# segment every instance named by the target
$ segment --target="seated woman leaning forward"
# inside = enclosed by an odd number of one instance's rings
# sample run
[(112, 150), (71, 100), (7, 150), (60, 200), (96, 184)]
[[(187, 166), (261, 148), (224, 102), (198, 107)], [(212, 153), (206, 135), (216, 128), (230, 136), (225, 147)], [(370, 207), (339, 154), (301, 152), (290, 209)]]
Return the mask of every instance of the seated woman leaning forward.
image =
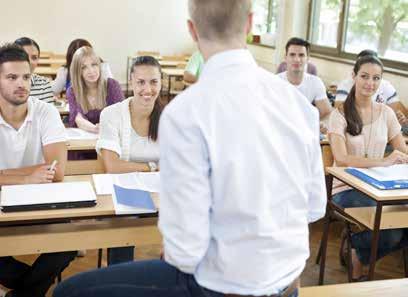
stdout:
[[(329, 139), (336, 165), (366, 168), (378, 166), (388, 166), (408, 162), (407, 149), (401, 133), (401, 127), (392, 109), (384, 104), (373, 102), (370, 97), (375, 93), (381, 82), (383, 70), (382, 62), (377, 57), (371, 56), (366, 56), (358, 59), (355, 64), (353, 71), (354, 85), (344, 103), (336, 110), (332, 112), (329, 122)], [(369, 265), (372, 232), (364, 231), (352, 235), (351, 243), (352, 249), (352, 261), (353, 271), (352, 276), (354, 280), (363, 280), (363, 265)], [(343, 208), (376, 206), (376, 202), (361, 192), (348, 188), (343, 184), (335, 184), (333, 191), (333, 201)], [(407, 231), (402, 229), (380, 231), (377, 259), (382, 257), (400, 246), (402, 238)], [(392, 153), (385, 158), (384, 155), (387, 142), (393, 147)], [(345, 264), (343, 248), (341, 252), (341, 262)]]
[(105, 107), (123, 100), (124, 96), (118, 82), (111, 78), (104, 78), (101, 74), (101, 61), (92, 48), (86, 46), (78, 49), (74, 54), (70, 70), (71, 84), (67, 91), (67, 98), (69, 105), (69, 127), (77, 127), (89, 132), (99, 133), (99, 125), (100, 113)]
[[(158, 126), (162, 108), (159, 98), (161, 87), (161, 71), (159, 63), (152, 57), (148, 56), (140, 56), (133, 64), (131, 70), (131, 77), (134, 96), (127, 99), (121, 102), (108, 107), (102, 111), (101, 116), (99, 138), (96, 145), (96, 150), (102, 157), (105, 168), (108, 173), (122, 173), (140, 171), (154, 171), (158, 170), (159, 153), (158, 138)], [(108, 250), (108, 263), (112, 264), (129, 261), (133, 261), (134, 247), (123, 247)]]

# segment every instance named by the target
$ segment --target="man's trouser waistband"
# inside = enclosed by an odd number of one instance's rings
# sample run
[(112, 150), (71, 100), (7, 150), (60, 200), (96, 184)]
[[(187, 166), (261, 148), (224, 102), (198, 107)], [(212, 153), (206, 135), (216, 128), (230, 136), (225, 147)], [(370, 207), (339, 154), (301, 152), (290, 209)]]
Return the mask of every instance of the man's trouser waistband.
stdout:
[(298, 289), (300, 285), (300, 279), (298, 278), (296, 278), (283, 292), (279, 294), (259, 296), (247, 295), (229, 294), (225, 294), (225, 297), (288, 297), (294, 293), (296, 289)]

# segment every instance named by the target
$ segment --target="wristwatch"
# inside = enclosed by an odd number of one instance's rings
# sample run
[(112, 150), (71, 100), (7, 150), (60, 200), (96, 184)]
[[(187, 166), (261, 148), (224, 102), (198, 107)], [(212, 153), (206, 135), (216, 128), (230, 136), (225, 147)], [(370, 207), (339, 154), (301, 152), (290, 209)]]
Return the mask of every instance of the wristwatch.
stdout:
[(151, 172), (153, 172), (157, 171), (158, 167), (156, 163), (154, 162), (148, 162), (148, 166), (149, 166)]

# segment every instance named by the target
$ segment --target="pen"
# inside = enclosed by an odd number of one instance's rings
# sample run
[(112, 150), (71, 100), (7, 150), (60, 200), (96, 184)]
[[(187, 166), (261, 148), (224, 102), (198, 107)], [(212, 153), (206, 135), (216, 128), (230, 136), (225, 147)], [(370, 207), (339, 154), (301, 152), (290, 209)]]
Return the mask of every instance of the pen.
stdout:
[(54, 171), (57, 164), (57, 160), (54, 160), (51, 165), (49, 169), (49, 171)]

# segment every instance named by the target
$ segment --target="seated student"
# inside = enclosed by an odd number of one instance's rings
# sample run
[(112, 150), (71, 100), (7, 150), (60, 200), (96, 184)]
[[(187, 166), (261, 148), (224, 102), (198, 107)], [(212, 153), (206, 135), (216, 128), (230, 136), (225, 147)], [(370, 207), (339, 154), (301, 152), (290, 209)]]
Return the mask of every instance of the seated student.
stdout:
[[(391, 107), (394, 110), (401, 125), (408, 126), (408, 110), (404, 106), (399, 100), (397, 93), (393, 85), (389, 81), (382, 79), (380, 84), (376, 92), (372, 95), (372, 100), (379, 103), (384, 103)], [(339, 83), (337, 87), (335, 102), (335, 107), (339, 106), (339, 105), (345, 101), (353, 85), (353, 76)], [(357, 60), (362, 57), (367, 56), (373, 56), (378, 57), (377, 52), (367, 49), (360, 52), (357, 56)], [(352, 72), (352, 76), (354, 75)]]
[[(5, 45), (0, 47), (0, 185), (47, 183), (63, 180), (67, 154), (66, 145), (65, 130), (57, 110), (52, 106), (33, 98), (29, 98), (31, 73), (28, 54), (17, 45)], [(0, 257), (0, 284), (10, 289), (6, 296), (11, 297), (27, 296), (38, 297), (43, 297), (59, 273), (63, 271), (76, 256), (76, 251), (41, 254), (31, 266), (21, 262), (11, 257)], [(50, 171), (50, 165), (55, 159), (58, 163), (54, 171)]]
[[(162, 107), (159, 100), (159, 96), (161, 88), (161, 72), (160, 65), (157, 60), (149, 56), (140, 56), (135, 61), (131, 68), (131, 77), (134, 96), (104, 109), (101, 114), (100, 129), (99, 138), (96, 145), (97, 152), (101, 154), (107, 173), (122, 173), (140, 171), (154, 171), (158, 170), (159, 153), (159, 146), (157, 140), (158, 126)], [(133, 260), (134, 247), (125, 247), (123, 248), (116, 248), (108, 250), (108, 264), (114, 264)]]
[[(387, 166), (404, 163), (408, 163), (407, 148), (400, 131), (400, 126), (394, 113), (390, 107), (371, 100), (372, 95), (376, 93), (381, 83), (383, 68), (381, 61), (376, 56), (364, 56), (357, 60), (353, 70), (353, 78), (354, 84), (344, 103), (331, 114), (329, 122), (329, 139), (336, 165), (366, 168), (377, 166)], [(362, 280), (362, 265), (369, 265), (371, 237), (371, 231), (365, 231), (352, 235), (352, 249), (353, 280)], [(364, 194), (358, 191), (337, 183), (333, 190), (333, 201), (342, 207), (359, 207), (376, 206), (375, 202)], [(393, 230), (385, 230), (380, 232), (378, 251), (378, 258), (382, 257), (397, 247), (403, 237), (404, 229), (395, 229)], [(392, 145), (394, 150), (389, 156), (384, 157), (385, 148), (388, 142)], [(341, 262), (345, 262), (343, 256)]]
[(31, 79), (31, 89), (30, 96), (35, 97), (46, 102), (50, 103), (55, 101), (54, 95), (52, 91), (51, 81), (48, 78), (35, 74), (34, 71), (38, 64), (39, 59), (40, 55), (40, 48), (38, 44), (33, 40), (27, 37), (23, 37), (16, 40), (14, 44), (21, 46), (28, 55), (30, 60), (30, 65), (32, 74)]
[(287, 71), (278, 74), (279, 77), (287, 81), (293, 85), (308, 99), (310, 103), (314, 104), (319, 111), (320, 119), (322, 119), (328, 115), (332, 110), (332, 108), (327, 97), (325, 85), (320, 78), (314, 75), (309, 74), (304, 71), (308, 62), (310, 43), (302, 39), (294, 37), (289, 40), (286, 45), (286, 54), (285, 59), (287, 63)]
[(186, 66), (183, 79), (184, 79), (184, 81), (190, 84), (191, 84), (195, 83), (198, 79), (202, 71), (204, 64), (204, 59), (200, 51), (196, 51), (190, 58)]
[(72, 62), (70, 70), (70, 75), (72, 84), (67, 91), (67, 98), (69, 105), (69, 127), (77, 127), (92, 133), (99, 133), (99, 119), (101, 111), (106, 107), (122, 100), (124, 96), (120, 86), (118, 82), (111, 78), (105, 79), (101, 74), (101, 62), (99, 58), (95, 53), (91, 47), (84, 46), (78, 49), (73, 56)]
[[(52, 83), (52, 89), (55, 95), (59, 95), (62, 91), (66, 90), (71, 86), (70, 73), (70, 69), (72, 61), (73, 56), (76, 50), (84, 46), (93, 47), (87, 40), (83, 39), (74, 39), (70, 44), (67, 50), (66, 57), (66, 64), (57, 70), (57, 75), (55, 79)], [(101, 71), (102, 75), (105, 79), (109, 78), (113, 78), (113, 76), (109, 64), (101, 60)]]

